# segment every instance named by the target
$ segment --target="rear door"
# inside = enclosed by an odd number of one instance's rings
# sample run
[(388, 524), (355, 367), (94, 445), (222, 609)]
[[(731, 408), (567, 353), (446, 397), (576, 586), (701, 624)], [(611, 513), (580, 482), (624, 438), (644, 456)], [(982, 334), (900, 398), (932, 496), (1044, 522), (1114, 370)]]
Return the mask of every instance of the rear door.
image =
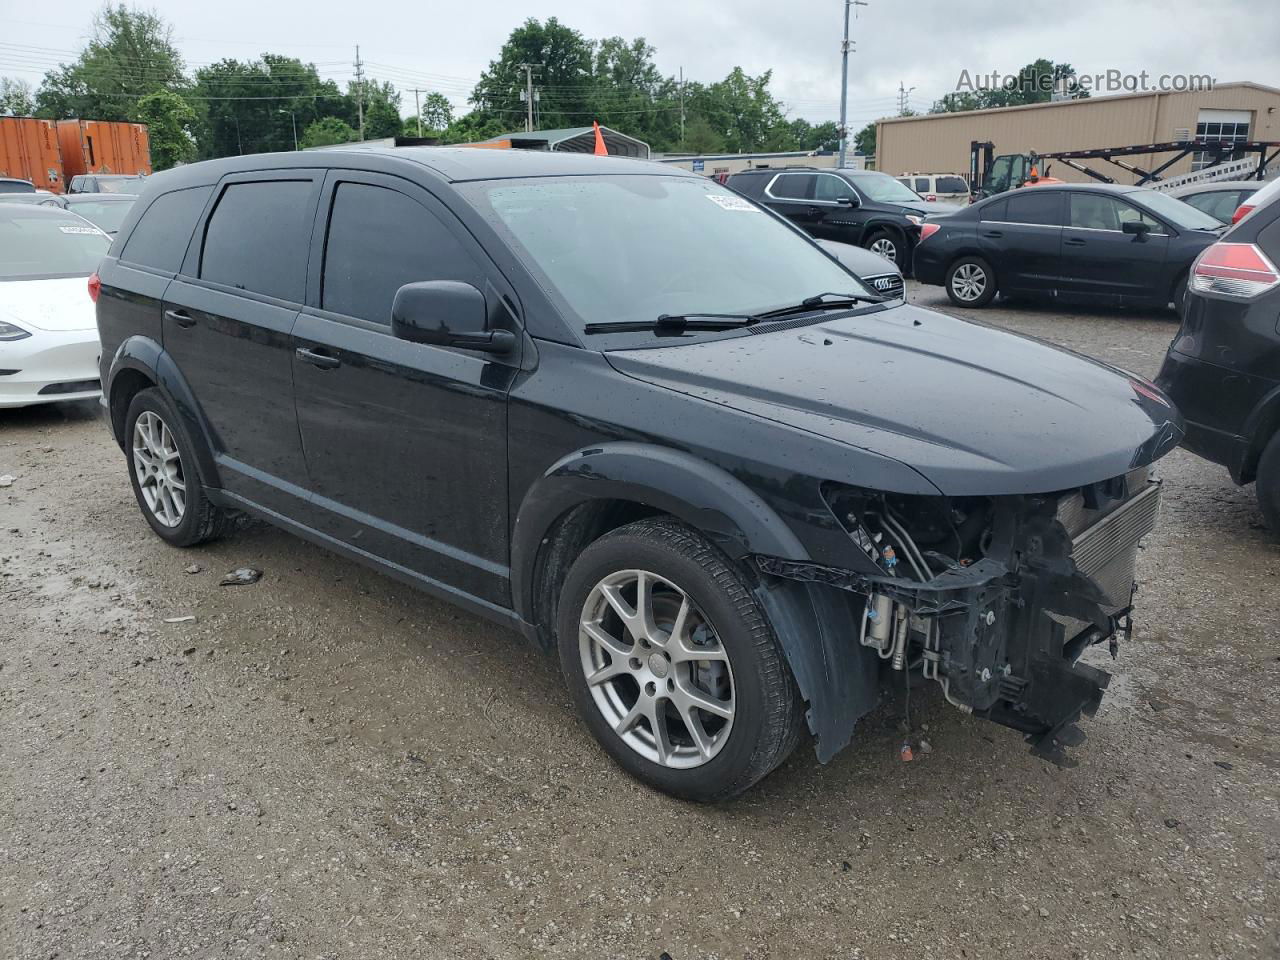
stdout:
[(305, 514), (306, 472), (293, 402), (292, 365), (292, 329), (305, 295), (308, 253), (322, 171), (286, 170), (232, 175), (221, 180), (181, 271), (166, 292), (163, 319), (164, 346), (188, 381), (210, 429), (221, 479), (227, 490), (254, 503), (297, 517)]
[(334, 171), (327, 179), (313, 241), (316, 261), (305, 306), (294, 333), (294, 377), (298, 418), (321, 529), (335, 538), (444, 585), (502, 606), (510, 604), (507, 544), (507, 393), (517, 371), (515, 358), (405, 341), (391, 335), (392, 298), (402, 284), (443, 279), (469, 283), (486, 293), (492, 325), (511, 328), (514, 294), (471, 236), (436, 198), (420, 187), (387, 175)]
[[(1169, 243), (1169, 228), (1153, 216), (1121, 198), (1096, 192), (1074, 191), (1068, 194), (1068, 226), (1063, 230), (1061, 291), (1065, 295), (1102, 303), (1118, 303), (1122, 300), (1168, 299), (1168, 290), (1164, 289), (1163, 266)], [(1143, 235), (1123, 233), (1124, 222), (1141, 221), (1150, 231)]]
[(781, 172), (766, 185), (762, 200), (772, 208), (811, 234), (823, 218), (823, 208), (814, 203), (814, 192), (817, 178), (813, 173), (796, 173)]
[(978, 231), (979, 246), (995, 271), (1001, 291), (1022, 291), (1036, 293), (1051, 293), (1057, 287), (1062, 236), (1064, 197), (1059, 191), (1024, 188), (985, 207)]

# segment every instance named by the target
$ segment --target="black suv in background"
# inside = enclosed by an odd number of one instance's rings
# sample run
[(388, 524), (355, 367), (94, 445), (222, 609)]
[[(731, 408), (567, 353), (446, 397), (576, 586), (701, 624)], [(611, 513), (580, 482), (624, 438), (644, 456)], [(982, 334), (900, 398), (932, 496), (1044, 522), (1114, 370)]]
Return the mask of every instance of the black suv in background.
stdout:
[(1139, 187), (1095, 184), (1054, 184), (1020, 188), (973, 204), (945, 218), (931, 218), (923, 227), (913, 260), (915, 278), (923, 283), (943, 286), (954, 305), (982, 308), (997, 294), (1053, 298), (1100, 305), (1161, 307), (1181, 303), (1192, 261), (1226, 229), (1212, 217), (1168, 195)]
[(1180, 330), (1171, 344), (1158, 380), (1187, 419), (1186, 448), (1225, 467), (1238, 485), (1256, 481), (1256, 493), (1264, 518), (1273, 532), (1280, 536), (1280, 271), (1280, 181), (1273, 181), (1249, 199), (1259, 205), (1198, 258), (1193, 268)]
[(784, 216), (815, 238), (837, 241), (864, 247), (894, 262), (903, 273), (910, 269), (912, 252), (926, 216), (947, 215), (936, 203), (930, 203), (888, 174), (871, 171), (790, 167), (749, 170), (729, 176), (727, 185)]
[(151, 177), (94, 278), (105, 403), (143, 517), (161, 539), (190, 547), (224, 532), (231, 511), (245, 511), (519, 631), (557, 654), (572, 698), (595, 737), (623, 768), (662, 790), (703, 801), (734, 795), (770, 772), (809, 731), (822, 761), (840, 751), (887, 684), (932, 680), (957, 707), (1023, 731), (1048, 756), (1078, 736), (1073, 721), (1096, 708), (1109, 675), (1077, 662), (1082, 651), (1127, 629), (1138, 541), (1154, 526), (1160, 491), (1148, 468), (1182, 439), (1179, 416), (1154, 386), (1123, 372), (1043, 344), (880, 297), (799, 231), (732, 191), (696, 174), (622, 158), (526, 151), (405, 148), (244, 156), (186, 166)]

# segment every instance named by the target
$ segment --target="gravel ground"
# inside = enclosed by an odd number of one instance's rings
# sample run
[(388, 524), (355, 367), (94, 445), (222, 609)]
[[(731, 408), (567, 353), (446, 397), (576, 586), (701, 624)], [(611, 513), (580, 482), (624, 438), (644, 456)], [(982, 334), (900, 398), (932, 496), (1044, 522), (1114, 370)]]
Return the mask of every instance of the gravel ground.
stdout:
[[(134, 506), (121, 457), (92, 406), (0, 412), (0, 472), (17, 478), (0, 492), (0, 956), (8, 958), (456, 957), (723, 958), (1239, 958), (1280, 956), (1280, 749), (1274, 735), (1280, 724), (1280, 549), (1264, 530), (1250, 491), (1233, 487), (1223, 471), (1179, 451), (1162, 463), (1168, 491), (1162, 523), (1141, 557), (1139, 625), (1072, 770), (1034, 760), (1013, 732), (960, 715), (929, 690), (912, 699), (912, 715), (932, 750), (901, 764), (900, 705), (888, 702), (862, 725), (853, 745), (825, 767), (806, 749), (738, 802), (708, 809), (684, 805), (642, 788), (613, 768), (573, 716), (553, 665), (508, 633), (261, 524), (204, 549), (177, 552), (151, 535)], [(979, 317), (1153, 375), (1175, 327), (1169, 314), (1067, 313), (1000, 307)], [(254, 586), (218, 587), (221, 575), (246, 564), (266, 571)], [(947, 310), (938, 288), (911, 289), (913, 301)]]

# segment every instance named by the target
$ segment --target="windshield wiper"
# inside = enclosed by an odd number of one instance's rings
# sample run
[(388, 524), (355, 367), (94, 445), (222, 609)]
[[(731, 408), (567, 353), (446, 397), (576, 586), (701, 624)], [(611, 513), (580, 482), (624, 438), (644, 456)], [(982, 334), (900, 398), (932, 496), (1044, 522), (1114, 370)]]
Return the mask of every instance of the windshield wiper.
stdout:
[(625, 321), (590, 323), (584, 326), (584, 335), (645, 331), (650, 331), (661, 336), (674, 336), (689, 331), (708, 331), (725, 330), (753, 325), (761, 318), (757, 315), (739, 314), (692, 313), (680, 315), (662, 314), (654, 321)]
[(800, 303), (779, 308), (759, 314), (760, 319), (769, 319), (814, 311), (820, 309), (840, 309), (853, 306), (859, 303), (885, 303), (888, 298), (859, 294), (824, 292), (804, 299)]

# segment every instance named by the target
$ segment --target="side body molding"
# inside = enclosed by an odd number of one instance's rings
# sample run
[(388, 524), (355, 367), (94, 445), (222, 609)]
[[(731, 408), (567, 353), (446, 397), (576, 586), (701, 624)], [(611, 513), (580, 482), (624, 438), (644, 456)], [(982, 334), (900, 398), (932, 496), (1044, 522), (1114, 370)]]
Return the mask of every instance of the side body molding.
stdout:
[(174, 405), (190, 435), (203, 441), (197, 444), (196, 459), (202, 482), (205, 486), (216, 489), (220, 488), (219, 476), (212, 455), (214, 444), (189, 385), (172, 359), (153, 338), (133, 335), (121, 342), (112, 360), (107, 381), (103, 384), (113, 435), (123, 449), (127, 442), (124, 432), (124, 409), (117, 409), (116, 389), (126, 371), (135, 371), (156, 384)]

